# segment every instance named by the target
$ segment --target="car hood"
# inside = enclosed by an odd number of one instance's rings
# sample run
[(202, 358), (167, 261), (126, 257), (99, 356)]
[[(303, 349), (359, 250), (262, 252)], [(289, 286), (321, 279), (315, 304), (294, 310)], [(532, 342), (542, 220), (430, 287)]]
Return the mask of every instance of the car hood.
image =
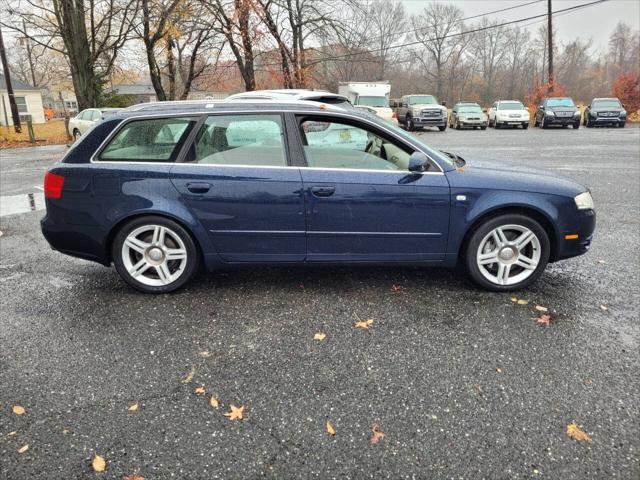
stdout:
[(552, 111), (579, 111), (579, 109), (575, 106), (570, 107), (568, 106), (550, 106), (545, 108), (547, 109), (545, 110)]
[(604, 107), (592, 107), (591, 106), (590, 111), (595, 112), (599, 112), (603, 111), (612, 112), (610, 111), (617, 112), (621, 112), (625, 110), (624, 108), (618, 107), (612, 107), (608, 108)]
[(587, 190), (584, 186), (570, 179), (546, 170), (515, 165), (511, 165), (493, 161), (479, 160), (467, 161), (465, 166), (446, 173), (452, 188), (474, 188), (521, 191), (536, 193), (552, 194), (573, 197)]
[(441, 105), (435, 104), (413, 104), (409, 106), (409, 107), (413, 109), (433, 109), (446, 110), (447, 108)]

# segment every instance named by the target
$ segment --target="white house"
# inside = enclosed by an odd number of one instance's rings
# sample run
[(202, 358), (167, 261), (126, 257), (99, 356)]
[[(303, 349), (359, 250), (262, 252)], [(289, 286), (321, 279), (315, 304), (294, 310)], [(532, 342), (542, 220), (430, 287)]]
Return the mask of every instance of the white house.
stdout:
[[(21, 121), (26, 121), (30, 114), (32, 123), (45, 123), (42, 95), (39, 89), (32, 87), (21, 81), (13, 78), (12, 81), (13, 90)], [(0, 124), (4, 126), (13, 125), (10, 104), (4, 75), (0, 74)]]

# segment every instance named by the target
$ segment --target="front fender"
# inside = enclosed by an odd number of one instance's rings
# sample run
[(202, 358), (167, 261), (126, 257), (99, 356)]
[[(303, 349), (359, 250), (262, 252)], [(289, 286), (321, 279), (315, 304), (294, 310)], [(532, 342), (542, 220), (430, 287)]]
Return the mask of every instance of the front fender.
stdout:
[[(449, 242), (447, 251), (448, 255), (458, 255), (465, 239), (470, 231), (481, 219), (496, 213), (510, 210), (522, 212), (531, 212), (535, 215), (543, 217), (552, 229), (553, 236), (550, 240), (554, 243), (560, 234), (558, 227), (560, 212), (554, 201), (557, 197), (553, 195), (512, 191), (494, 191), (459, 189), (452, 189), (450, 228)], [(467, 199), (459, 200), (459, 195), (463, 195)]]

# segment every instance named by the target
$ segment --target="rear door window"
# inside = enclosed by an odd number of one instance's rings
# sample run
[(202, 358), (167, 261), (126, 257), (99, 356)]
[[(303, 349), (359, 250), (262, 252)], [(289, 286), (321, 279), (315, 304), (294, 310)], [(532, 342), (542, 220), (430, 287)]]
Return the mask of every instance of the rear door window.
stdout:
[(163, 162), (174, 162), (184, 141), (198, 119), (187, 117), (168, 118), (139, 120), (128, 122), (111, 140), (99, 155), (99, 160), (108, 161)]
[(287, 166), (281, 115), (275, 114), (264, 114), (262, 115), (215, 115), (208, 117), (196, 137), (195, 143), (186, 161), (195, 163), (219, 165), (274, 166)]

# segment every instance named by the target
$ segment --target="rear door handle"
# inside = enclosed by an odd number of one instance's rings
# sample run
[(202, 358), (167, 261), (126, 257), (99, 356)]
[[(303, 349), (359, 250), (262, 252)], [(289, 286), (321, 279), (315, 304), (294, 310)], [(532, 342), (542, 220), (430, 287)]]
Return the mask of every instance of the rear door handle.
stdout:
[(311, 187), (311, 192), (314, 196), (319, 197), (328, 197), (334, 194), (335, 190), (335, 186), (318, 186), (316, 187)]
[(187, 183), (187, 188), (190, 192), (198, 194), (202, 194), (206, 193), (210, 190), (211, 186), (211, 184), (204, 182), (193, 182), (191, 183)]

